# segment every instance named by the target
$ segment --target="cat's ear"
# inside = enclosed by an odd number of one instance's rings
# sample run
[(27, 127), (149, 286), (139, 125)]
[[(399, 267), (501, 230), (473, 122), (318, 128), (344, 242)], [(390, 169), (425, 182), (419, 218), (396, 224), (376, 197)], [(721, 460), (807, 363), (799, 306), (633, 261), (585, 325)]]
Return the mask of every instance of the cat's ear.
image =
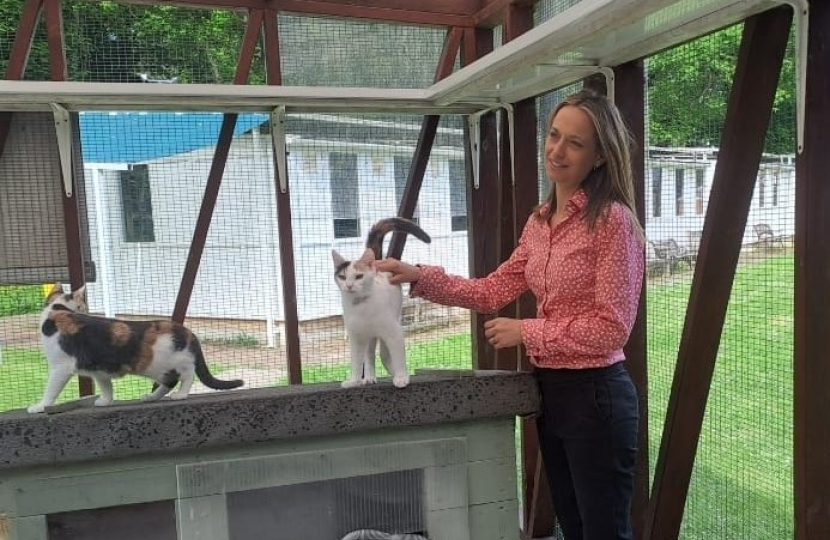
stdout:
[(56, 297), (63, 295), (63, 290), (61, 284), (55, 283), (50, 291), (47, 295), (45, 301), (45, 305), (48, 305), (52, 303)]
[(332, 257), (335, 267), (339, 267), (340, 266), (347, 262), (336, 250), (332, 250)]
[(74, 300), (79, 303), (86, 303), (86, 285), (83, 285), (72, 293), (73, 299)]
[(362, 256), (360, 260), (360, 262), (368, 265), (375, 261), (375, 258), (373, 250), (367, 248)]

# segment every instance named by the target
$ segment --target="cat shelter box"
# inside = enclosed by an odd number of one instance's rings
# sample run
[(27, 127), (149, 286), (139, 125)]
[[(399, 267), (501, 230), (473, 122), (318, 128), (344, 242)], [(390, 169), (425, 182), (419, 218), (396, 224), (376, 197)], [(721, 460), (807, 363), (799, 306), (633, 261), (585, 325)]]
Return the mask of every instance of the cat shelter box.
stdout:
[(107, 407), (86, 407), (53, 414), (6, 413), (0, 416), (0, 532), (5, 526), (9, 540), (117, 539), (122, 540), (324, 540), (405, 538), (435, 540), (519, 540), (519, 524), (515, 435), (515, 416), (536, 413), (540, 398), (531, 373), (492, 371), (416, 374), (407, 388), (397, 389), (390, 382), (344, 390), (334, 383), (191, 395), (187, 400), (149, 403), (120, 403)]

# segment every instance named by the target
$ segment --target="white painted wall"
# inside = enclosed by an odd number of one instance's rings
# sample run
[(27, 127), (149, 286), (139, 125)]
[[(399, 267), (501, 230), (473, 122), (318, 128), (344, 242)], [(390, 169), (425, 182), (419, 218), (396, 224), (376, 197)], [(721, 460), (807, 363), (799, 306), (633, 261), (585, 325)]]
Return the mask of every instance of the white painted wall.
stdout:
[[(91, 189), (97, 185), (98, 198), (90, 198), (91, 230), (103, 230), (92, 239), (93, 258), (99, 267), (100, 279), (89, 286), (91, 310), (116, 315), (168, 316), (173, 311), (215, 148), (211, 147), (148, 163), (152, 196), (155, 242), (135, 243), (125, 242), (118, 169), (127, 165), (86, 164), (85, 178)], [(246, 135), (233, 142), (187, 315), (191, 317), (262, 320), (271, 317), (278, 321), (283, 319), (283, 310), (271, 144), (269, 138)], [(329, 178), (328, 153), (319, 141), (289, 144), (288, 163), (299, 320), (310, 320), (342, 314), (339, 293), (333, 281), (332, 249), (337, 249), (345, 258), (356, 258), (363, 252), (366, 232), (376, 220), (394, 215), (397, 209), (394, 186), (394, 153), (411, 155), (412, 148), (348, 147), (336, 149), (358, 153), (361, 238), (334, 239)], [(422, 186), (420, 224), (434, 239), (430, 246), (410, 237), (404, 255), (406, 260), (445, 265), (451, 272), (467, 275), (467, 234), (451, 231), (450, 202), (447, 159), (461, 157), (459, 153), (441, 150), (434, 152)]]

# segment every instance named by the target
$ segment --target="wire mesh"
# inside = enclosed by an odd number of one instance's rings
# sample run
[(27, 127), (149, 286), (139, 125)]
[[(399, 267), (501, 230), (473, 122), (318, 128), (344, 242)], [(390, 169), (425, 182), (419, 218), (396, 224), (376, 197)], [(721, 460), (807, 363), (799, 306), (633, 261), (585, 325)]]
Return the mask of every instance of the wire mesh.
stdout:
[(377, 22), (281, 14), (279, 20), (283, 85), (397, 88), (423, 88), (432, 84), (446, 33), (442, 28), (412, 26)]
[[(789, 48), (745, 232), (682, 529), (682, 538), (792, 538), (792, 306), (794, 207), (794, 59)], [(83, 230), (97, 274), (89, 289), (91, 309), (97, 314), (138, 319), (171, 316), (215, 153), (222, 116), (213, 113), (135, 112), (89, 111), (79, 115)], [(705, 218), (741, 30), (733, 27), (648, 58), (646, 198), (650, 453), (655, 465), (681, 333), (703, 222)], [(361, 253), (366, 232), (375, 220), (396, 214), (423, 118), (411, 115), (288, 115), (288, 166), (304, 382), (343, 380), (348, 369), (348, 351), (330, 252), (334, 248), (350, 259)], [(265, 115), (239, 115), (186, 321), (203, 340), (210, 366), (219, 378), (242, 377), (250, 388), (286, 383), (284, 291), (279, 256), (273, 147)], [(244, 13), (96, 2), (63, 1), (69, 80), (106, 82), (231, 83), (246, 20)], [(281, 14), (279, 20), (283, 83), (294, 85), (424, 87), (431, 83), (444, 38), (444, 30)], [(12, 250), (66, 256), (60, 221), (48, 226), (47, 217), (63, 217), (58, 206), (45, 206), (43, 193), (60, 192), (54, 154), (45, 159), (42, 148), (54, 148), (52, 119), (16, 116), (0, 165), (3, 193), (0, 208), (7, 219), (14, 205), (27, 205), (44, 220), (23, 231), (5, 220), (2, 229), (17, 239)], [(463, 154), (460, 119), (444, 117), (414, 216), (434, 240), (429, 246), (410, 239), (403, 260), (440, 265), (463, 276), (467, 271), (466, 202), (460, 185)], [(0, 286), (0, 378), (5, 381), (0, 412), (34, 403), (43, 388), (45, 365), (38, 341), (37, 316), (48, 282), (66, 277), (40, 259)], [(410, 367), (470, 367), (469, 317), (466, 312), (407, 299), (404, 309)], [(49, 79), (45, 31), (40, 23), (28, 59), (26, 79)], [(552, 106), (579, 86), (541, 97), (537, 104), (541, 142)], [(536, 3), (534, 15), (537, 25), (578, 2), (554, 0)], [(17, 26), (0, 23), (0, 69), (6, 70)], [(125, 399), (144, 393), (150, 384), (137, 379), (122, 379), (115, 398)], [(19, 21), (24, 2), (0, 0), (0, 21)], [(249, 82), (256, 84), (266, 81), (258, 49)], [(24, 157), (11, 166), (12, 147), (20, 142)], [(71, 383), (61, 400), (78, 394)], [(496, 47), (501, 43), (501, 26), (494, 29)], [(540, 169), (540, 193), (548, 188)], [(46, 275), (31, 269), (52, 268)]]
[[(344, 379), (347, 372), (348, 344), (342, 321), (341, 297), (335, 283), (331, 249), (335, 250), (347, 260), (355, 260), (362, 254), (369, 229), (377, 220), (397, 215), (403, 192), (401, 188), (409, 171), (420, 132), (422, 118), (409, 115), (290, 115), (288, 122), (289, 131), (297, 134), (288, 161), (292, 190), (292, 206), (295, 210), (294, 241), (298, 284), (303, 284), (296, 297), (300, 314), (302, 355), (307, 365), (303, 379), (309, 382)], [(466, 195), (463, 186), (463, 134), (458, 119), (443, 118), (439, 125), (433, 151), (427, 164), (414, 219), (433, 239), (428, 245), (410, 236), (402, 257), (405, 261), (444, 266), (447, 271), (467, 276)], [(440, 306), (418, 299), (405, 298), (402, 321), (408, 334), (407, 360), (410, 368), (470, 367), (469, 338), (469, 315), (466, 311)]]
[(542, 0), (534, 4), (534, 24), (538, 26), (540, 24), (550, 19), (569, 8), (577, 4), (583, 0)]
[[(169, 319), (176, 304), (216, 152), (222, 113), (114, 112), (86, 111), (79, 118), (91, 259), (96, 263), (97, 279), (88, 285), (89, 311), (108, 317), (132, 319)], [(337, 249), (347, 260), (360, 257), (369, 227), (379, 219), (396, 215), (420, 132), (422, 117), (294, 114), (287, 116), (288, 164), (301, 347), (305, 382), (342, 381), (348, 373), (348, 351), (340, 295), (335, 283), (331, 249)], [(279, 247), (273, 149), (267, 114), (241, 114), (237, 121), (185, 322), (200, 337), (209, 364), (217, 378), (245, 380), (247, 388), (286, 384), (284, 295)], [(427, 165), (415, 218), (434, 240), (430, 246), (410, 239), (403, 258), (446, 267), (449, 272), (467, 274), (466, 201), (462, 132), (459, 119), (445, 118), (439, 126), (432, 155)], [(402, 317), (408, 335), (409, 372), (419, 368), (470, 367), (469, 313), (407, 297)], [(8, 310), (28, 310), (24, 323), (12, 325), (16, 318), (3, 317), (2, 340), (10, 343), (26, 337), (26, 377), (10, 374), (16, 387), (7, 395), (5, 408), (19, 407), (35, 401), (45, 373), (36, 324), (42, 293), (38, 285), (26, 290), (30, 304)], [(147, 391), (148, 383), (140, 378), (124, 378), (116, 386), (116, 399), (132, 399)], [(38, 161), (35, 148), (16, 160), (25, 171)], [(62, 235), (57, 235), (55, 250), (66, 249)], [(17, 232), (19, 246), (27, 235)], [(17, 361), (0, 367), (10, 369)]]
[[(794, 230), (794, 100), (779, 99), (766, 142), (766, 151), (756, 183), (719, 350), (681, 532), (681, 538), (767, 539), (792, 537), (792, 392), (793, 270), (792, 237)], [(682, 329), (690, 287), (717, 159), (717, 152), (741, 34), (740, 24), (648, 58), (649, 149), (646, 167), (646, 231), (649, 242), (647, 258), (649, 273), (647, 282), (650, 431), (650, 458), (655, 465)], [(779, 96), (793, 96), (792, 53), (790, 49), (779, 89)], [(765, 224), (772, 231), (770, 236), (761, 236)]]

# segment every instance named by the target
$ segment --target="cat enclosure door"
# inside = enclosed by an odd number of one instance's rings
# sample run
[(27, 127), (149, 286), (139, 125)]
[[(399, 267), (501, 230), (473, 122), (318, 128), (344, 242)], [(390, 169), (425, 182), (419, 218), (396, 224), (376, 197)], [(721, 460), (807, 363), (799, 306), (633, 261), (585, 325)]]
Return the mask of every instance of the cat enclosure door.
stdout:
[[(51, 113), (36, 113), (20, 112), (10, 114), (11, 122), (4, 146), (0, 148), (0, 284), (39, 284), (69, 281), (66, 239), (62, 201), (64, 191), (54, 118)], [(88, 228), (78, 130), (73, 129), (76, 180), (80, 209), (81, 234), (85, 259), (86, 281), (94, 281), (94, 267), (88, 259), (90, 251)]]

